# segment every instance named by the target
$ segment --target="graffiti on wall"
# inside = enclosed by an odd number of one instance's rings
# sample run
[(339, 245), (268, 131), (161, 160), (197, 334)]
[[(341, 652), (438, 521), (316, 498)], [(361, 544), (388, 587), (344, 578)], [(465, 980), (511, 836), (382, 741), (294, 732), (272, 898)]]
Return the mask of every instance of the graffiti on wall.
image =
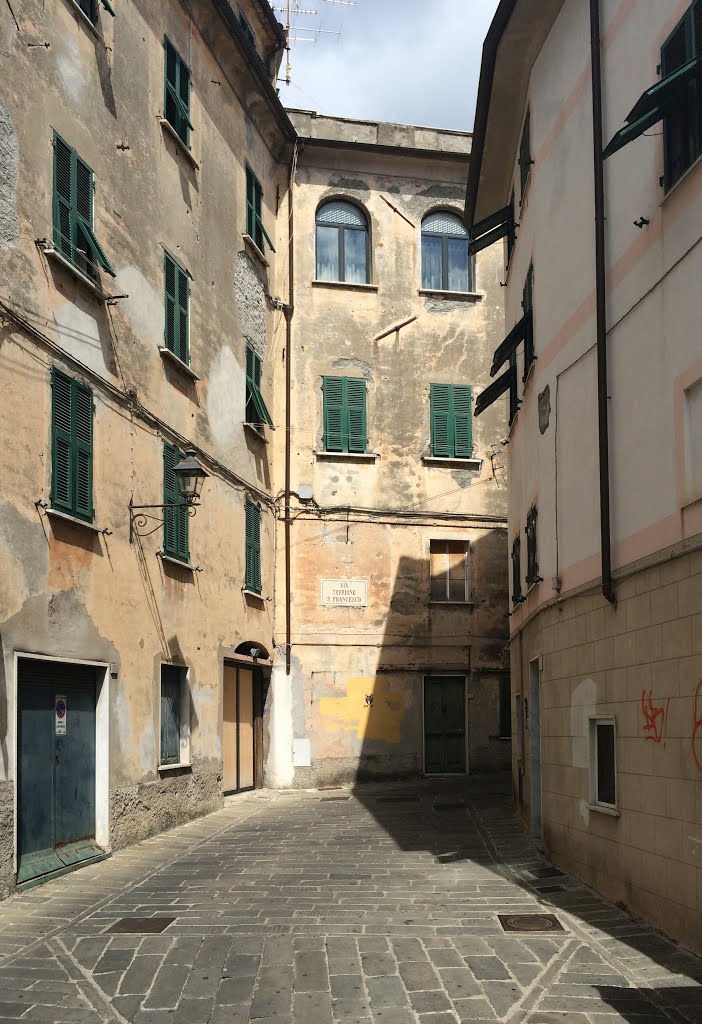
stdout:
[(697, 686), (694, 698), (693, 709), (693, 728), (691, 744), (692, 756), (698, 770), (702, 773), (702, 679)]
[(641, 703), (645, 739), (659, 744), (663, 738), (667, 720), (670, 697), (665, 705), (654, 703), (651, 689), (646, 697), (646, 690), (642, 690)]

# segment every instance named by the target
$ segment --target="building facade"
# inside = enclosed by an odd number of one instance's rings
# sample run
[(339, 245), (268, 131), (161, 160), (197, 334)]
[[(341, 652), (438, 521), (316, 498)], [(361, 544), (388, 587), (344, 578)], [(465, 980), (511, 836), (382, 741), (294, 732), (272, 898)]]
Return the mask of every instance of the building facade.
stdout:
[[(275, 785), (318, 786), (377, 779), (504, 768), (510, 764), (506, 602), (506, 482), (501, 409), (473, 427), (472, 407), (487, 378), (489, 355), (502, 330), (501, 245), (471, 260), (461, 213), (471, 136), (415, 127), (344, 120), (291, 111), (299, 141), (294, 188), (294, 313), (291, 338), (290, 539), (289, 676), (282, 663), (274, 668), (270, 776)], [(285, 587), (277, 585), (277, 639), (286, 620)], [(276, 431), (276, 463), (284, 463), (283, 436)]]
[[(484, 253), (472, 268), (459, 198), (469, 159), (468, 136), (388, 125), (349, 124), (284, 111), (274, 87), (285, 37), (266, 0), (149, 3), (145, 0), (29, 0), (0, 8), (0, 46), (8, 69), (0, 86), (0, 368), (5, 482), (0, 513), (0, 893), (49, 877), (220, 806), (224, 794), (261, 786), (324, 785), (363, 778), (498, 768), (509, 762), (506, 640), (506, 482), (499, 411), (473, 432), (470, 409), (486, 379), (486, 358), (502, 328), (499, 255)], [(199, 500), (184, 499), (193, 469), (198, 474)], [(425, 704), (435, 721), (427, 758)]]
[(514, 784), (533, 834), (559, 864), (648, 919), (697, 952), (702, 951), (702, 650), (698, 636), (702, 606), (702, 370), (695, 298), (702, 267), (699, 242), (702, 217), (699, 123), (699, 3), (502, 0), (485, 43), (466, 211), (475, 247), (501, 233), (507, 237), (506, 339), (493, 358), (494, 383), (483, 402), (498, 401), (509, 409), (511, 628), (514, 730)]

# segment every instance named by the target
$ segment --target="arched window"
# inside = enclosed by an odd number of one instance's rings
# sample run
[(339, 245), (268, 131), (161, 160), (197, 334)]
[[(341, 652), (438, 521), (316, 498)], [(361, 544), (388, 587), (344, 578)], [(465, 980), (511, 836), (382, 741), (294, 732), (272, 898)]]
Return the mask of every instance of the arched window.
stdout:
[(369, 283), (368, 224), (364, 213), (352, 203), (341, 201), (331, 201), (320, 207), (316, 217), (316, 280), (355, 283)]
[(467, 292), (471, 290), (471, 272), (469, 252), (469, 236), (458, 214), (446, 211), (436, 211), (427, 215), (422, 222), (422, 237), (421, 241), (422, 261), (422, 287), (426, 289), (450, 291)]

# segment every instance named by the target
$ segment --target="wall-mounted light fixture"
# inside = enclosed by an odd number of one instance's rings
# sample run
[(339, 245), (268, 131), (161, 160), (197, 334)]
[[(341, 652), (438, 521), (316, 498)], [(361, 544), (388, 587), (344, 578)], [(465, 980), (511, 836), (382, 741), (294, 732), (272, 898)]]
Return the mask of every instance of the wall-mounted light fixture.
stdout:
[[(187, 508), (189, 516), (195, 516), (195, 510), (199, 505), (199, 501), (204, 481), (209, 475), (196, 458), (194, 449), (187, 448), (183, 457), (173, 468), (181, 500), (176, 502), (170, 502), (159, 504), (135, 505), (131, 499), (129, 504), (130, 522), (130, 544), (138, 530), (144, 528), (150, 519), (160, 523), (164, 521), (166, 508)], [(146, 509), (150, 510), (157, 509), (164, 511), (164, 517), (152, 516), (145, 513)]]

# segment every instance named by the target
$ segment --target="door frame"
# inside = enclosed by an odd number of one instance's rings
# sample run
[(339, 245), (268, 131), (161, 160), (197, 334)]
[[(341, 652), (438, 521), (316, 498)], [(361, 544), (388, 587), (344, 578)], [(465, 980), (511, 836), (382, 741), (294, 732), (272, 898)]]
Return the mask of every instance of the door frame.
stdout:
[[(528, 709), (527, 724), (529, 735), (529, 813), (530, 835), (538, 847), (543, 841), (543, 780), (541, 748), (541, 656), (536, 656), (528, 661)], [(534, 739), (536, 735), (538, 750), (535, 750)], [(538, 804), (535, 798), (535, 793), (538, 798)], [(535, 692), (537, 697), (535, 702), (534, 696)]]
[[(469, 733), (468, 729), (469, 723), (468, 709), (469, 699), (468, 687), (469, 677), (467, 673), (459, 671), (454, 672), (444, 671), (422, 673), (421, 708), (422, 776), (436, 778), (453, 777), (461, 777), (469, 775), (470, 771), (469, 744)], [(463, 772), (449, 773), (426, 773), (426, 754), (425, 709), (425, 689), (427, 679), (435, 679), (438, 678), (464, 678), (464, 734), (465, 738), (464, 751), (464, 761), (465, 767)]]
[[(237, 788), (230, 790), (223, 790), (223, 795), (229, 796), (249, 792), (263, 787), (263, 716), (265, 708), (263, 699), (264, 681), (263, 672), (268, 666), (268, 662), (256, 662), (251, 659), (240, 659), (235, 656), (223, 658), (222, 673), (221, 727), (222, 731), (222, 767), (224, 762), (224, 668), (235, 669), (235, 680), (237, 755), (236, 774)], [(241, 770), (240, 749), (240, 692), (239, 673), (241, 669), (251, 671), (252, 675), (253, 750), (253, 786), (241, 788), (240, 783)]]
[(14, 831), (13, 870), (16, 876), (19, 869), (18, 857), (19, 795), (18, 791), (19, 775), (19, 660), (43, 661), (53, 663), (81, 665), (95, 668), (95, 720), (96, 738), (95, 761), (95, 842), (106, 851), (110, 851), (110, 716), (109, 712), (110, 664), (105, 662), (53, 656), (14, 651), (13, 691), (14, 709)]

